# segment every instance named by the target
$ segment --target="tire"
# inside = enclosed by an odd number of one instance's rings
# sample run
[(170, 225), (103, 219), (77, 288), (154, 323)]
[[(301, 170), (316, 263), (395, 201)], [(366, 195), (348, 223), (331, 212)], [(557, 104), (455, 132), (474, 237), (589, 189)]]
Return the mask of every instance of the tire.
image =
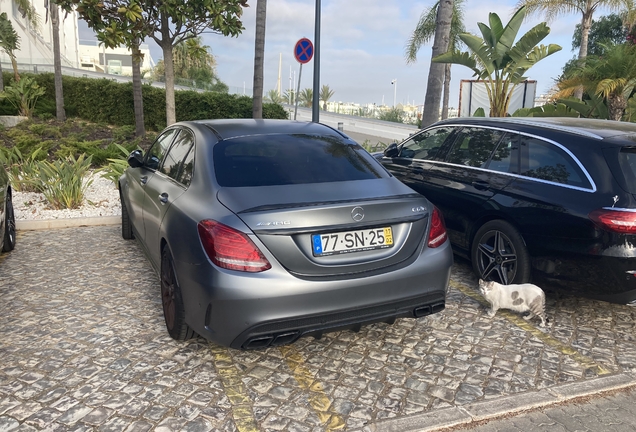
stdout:
[(178, 284), (174, 267), (174, 263), (168, 247), (166, 246), (162, 252), (161, 269), (161, 292), (164, 317), (168, 332), (173, 339), (182, 341), (190, 339), (195, 335), (194, 331), (185, 323), (185, 312), (181, 290)]
[(133, 233), (132, 226), (129, 214), (123, 198), (120, 193), (121, 208), (122, 210), (122, 235), (123, 239), (130, 240), (135, 238)]
[(502, 220), (494, 220), (484, 224), (477, 232), (473, 239), (471, 251), (471, 259), (474, 271), (481, 279), (494, 281), (504, 284), (514, 284), (530, 282), (531, 274), (530, 258), (524, 240), (517, 230), (510, 224)]
[(14, 209), (13, 209), (11, 192), (12, 191), (8, 190), (5, 203), (5, 218), (3, 238), (3, 245), (2, 249), (4, 252), (8, 252), (12, 251), (15, 247), (16, 243), (16, 227)]

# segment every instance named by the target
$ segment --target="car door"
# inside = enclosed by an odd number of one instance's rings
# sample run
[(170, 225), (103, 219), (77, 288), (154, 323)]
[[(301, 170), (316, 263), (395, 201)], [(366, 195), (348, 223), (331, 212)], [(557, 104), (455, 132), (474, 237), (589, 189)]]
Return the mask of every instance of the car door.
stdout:
[(154, 174), (177, 132), (177, 129), (169, 129), (160, 135), (155, 141), (147, 152), (144, 158), (144, 164), (138, 168), (129, 167), (126, 172), (128, 180), (125, 184), (125, 190), (123, 195), (128, 197), (126, 204), (130, 219), (132, 221), (135, 231), (145, 245), (145, 236), (143, 216), (143, 208), (146, 195), (146, 185), (149, 180)]
[(423, 176), (430, 167), (430, 161), (436, 160), (443, 151), (444, 145), (455, 130), (455, 128), (449, 126), (435, 127), (423, 131), (409, 138), (400, 145), (398, 156), (392, 158), (384, 156), (381, 161), (393, 175), (401, 181), (426, 196), (426, 194), (422, 187)]
[(589, 204), (598, 196), (594, 194), (595, 186), (591, 178), (582, 165), (566, 148), (555, 142), (536, 137), (519, 134), (517, 138), (520, 157), (519, 174), (505, 191), (509, 201), (505, 206), (510, 216), (522, 227), (522, 233), (532, 256), (540, 255), (545, 251), (576, 251), (585, 250), (593, 239), (592, 226), (587, 215), (590, 209), (595, 207)]
[[(503, 131), (494, 128), (469, 126), (461, 129), (444, 161), (433, 163), (429, 171), (429, 199), (442, 210), (444, 216), (449, 237), (453, 245), (468, 251), (472, 227), (474, 222), (479, 215), (484, 213), (488, 201), (511, 181), (511, 177), (487, 168), (495, 149), (504, 135)], [(504, 143), (501, 148), (508, 148), (512, 143)]]
[[(191, 176), (194, 139), (191, 132), (185, 129), (180, 131), (174, 142), (164, 157), (159, 168), (146, 184), (146, 199), (144, 203), (143, 214), (146, 243), (151, 260), (159, 266), (160, 258), (160, 247), (161, 237), (160, 226), (167, 209), (187, 190), (182, 178), (188, 174), (184, 172), (189, 170)], [(186, 166), (184, 170), (184, 162), (187, 158)], [(189, 185), (189, 176), (187, 181)]]

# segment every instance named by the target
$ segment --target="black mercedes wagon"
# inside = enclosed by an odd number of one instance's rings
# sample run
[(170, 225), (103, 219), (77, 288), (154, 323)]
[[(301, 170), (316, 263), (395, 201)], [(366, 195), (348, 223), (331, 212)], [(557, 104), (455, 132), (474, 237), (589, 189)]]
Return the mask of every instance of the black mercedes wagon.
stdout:
[(475, 272), (482, 278), (507, 284), (540, 281), (566, 289), (571, 293), (619, 303), (636, 304), (636, 124), (602, 120), (563, 118), (460, 118), (441, 121), (415, 134), (400, 144), (391, 144), (384, 153), (375, 155), (395, 177), (425, 196), (442, 211), (454, 252), (471, 260)]

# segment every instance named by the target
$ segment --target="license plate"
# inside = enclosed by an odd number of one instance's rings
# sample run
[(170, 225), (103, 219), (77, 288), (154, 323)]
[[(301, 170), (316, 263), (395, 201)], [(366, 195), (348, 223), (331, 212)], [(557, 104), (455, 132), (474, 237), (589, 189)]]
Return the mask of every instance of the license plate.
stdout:
[(390, 227), (377, 228), (345, 232), (318, 234), (312, 235), (313, 256), (323, 256), (341, 254), (378, 249), (388, 248), (393, 246), (393, 239), (391, 226)]

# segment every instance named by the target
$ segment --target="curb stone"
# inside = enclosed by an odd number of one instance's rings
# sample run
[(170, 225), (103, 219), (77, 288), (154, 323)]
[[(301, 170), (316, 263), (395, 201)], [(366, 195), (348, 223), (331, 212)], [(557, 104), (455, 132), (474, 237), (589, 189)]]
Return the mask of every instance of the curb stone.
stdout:
[(28, 231), (31, 230), (43, 230), (61, 228), (92, 226), (97, 226), (116, 225), (121, 223), (121, 215), (115, 216), (85, 217), (38, 220), (16, 220), (16, 229)]
[(564, 384), (547, 389), (485, 401), (481, 401), (464, 406), (447, 408), (427, 413), (381, 421), (368, 425), (359, 431), (366, 432), (384, 431), (389, 432), (405, 432), (410, 431), (429, 432), (442, 430), (456, 426), (467, 425), (471, 423), (486, 420), (493, 420), (507, 415), (519, 413), (523, 411), (533, 410), (579, 398), (627, 388), (636, 386), (636, 377), (630, 374), (624, 373), (616, 375), (607, 376), (581, 382)]

